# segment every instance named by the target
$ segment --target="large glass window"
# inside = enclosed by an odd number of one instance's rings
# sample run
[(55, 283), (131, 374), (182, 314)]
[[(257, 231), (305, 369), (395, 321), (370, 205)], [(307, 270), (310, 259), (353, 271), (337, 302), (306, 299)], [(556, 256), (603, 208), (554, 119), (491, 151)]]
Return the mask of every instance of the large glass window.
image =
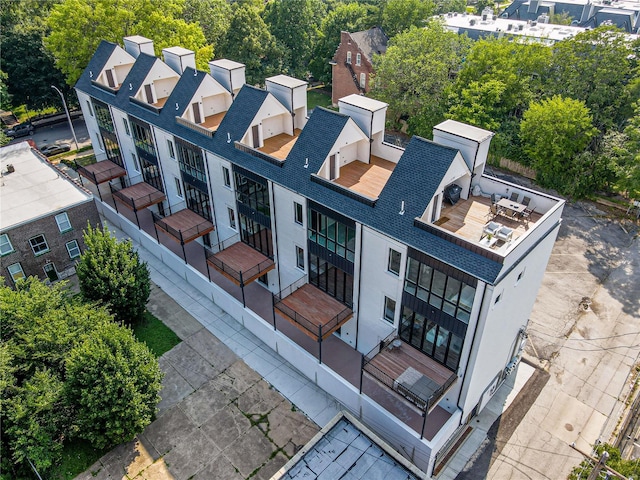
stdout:
[(413, 258), (409, 258), (405, 278), (405, 291), (434, 307), (463, 322), (468, 324), (475, 294), (475, 288), (445, 274)]
[(63, 213), (56, 215), (55, 218), (57, 224), (60, 232), (62, 233), (68, 231), (72, 229), (68, 216), (66, 212), (63, 212)]
[(260, 252), (269, 258), (273, 258), (273, 247), (270, 229), (249, 218), (242, 214), (239, 214), (241, 231), (241, 237), (242, 241)]
[(235, 171), (236, 189), (236, 193), (237, 201), (257, 211), (266, 216), (270, 217), (270, 203), (268, 187), (267, 185), (255, 181)]
[(201, 149), (195, 146), (187, 145), (186, 142), (176, 142), (176, 146), (178, 154), (178, 158), (179, 166), (181, 171), (206, 184), (207, 179), (204, 160)]
[(109, 109), (107, 105), (100, 102), (94, 100), (94, 109), (97, 122), (100, 128), (112, 133), (114, 132), (114, 127), (113, 123)]
[(458, 368), (463, 342), (463, 338), (454, 334), (447, 329), (428, 319), (424, 316), (406, 307), (403, 308), (400, 330), (400, 337), (430, 357), (454, 371)]
[(188, 183), (185, 183), (185, 194), (187, 207), (191, 210), (210, 221), (212, 220), (212, 215), (210, 205), (209, 195), (194, 187)]
[(157, 156), (150, 128), (148, 125), (144, 125), (135, 121), (131, 121), (132, 131), (133, 129), (134, 142), (137, 147), (154, 156), (155, 157)]
[(7, 234), (1, 234), (0, 237), (0, 255), (6, 255), (13, 252), (14, 250)]
[(36, 256), (48, 252), (49, 248), (44, 235), (41, 234), (31, 238), (29, 241), (33, 251)]
[(146, 160), (145, 158), (141, 157), (140, 160), (142, 167), (142, 172), (144, 181), (158, 190), (164, 192), (161, 175), (158, 166)]
[(323, 259), (310, 253), (309, 258), (309, 267), (310, 273), (308, 282), (324, 291), (351, 308), (353, 304), (353, 276)]
[(308, 237), (311, 241), (344, 258), (350, 262), (354, 262), (355, 258), (355, 229), (314, 210), (308, 209)]

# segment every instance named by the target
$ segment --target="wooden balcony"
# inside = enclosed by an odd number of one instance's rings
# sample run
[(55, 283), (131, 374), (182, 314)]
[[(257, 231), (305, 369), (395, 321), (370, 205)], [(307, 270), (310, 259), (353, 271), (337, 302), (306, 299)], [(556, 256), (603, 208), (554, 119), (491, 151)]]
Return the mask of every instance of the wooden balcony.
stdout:
[(457, 375), (450, 370), (398, 338), (392, 337), (382, 342), (363, 358), (363, 370), (376, 380), (394, 391), (425, 412), (430, 412), (456, 381)]
[(311, 284), (305, 284), (284, 298), (282, 292), (274, 297), (274, 308), (278, 314), (293, 324), (312, 339), (319, 342), (327, 338), (337, 330), (353, 316), (353, 311), (337, 300)]
[(273, 260), (262, 254), (247, 244), (239, 241), (217, 253), (208, 255), (207, 262), (220, 273), (240, 287), (243, 287), (275, 268), (275, 264)]
[(167, 234), (182, 244), (188, 243), (214, 230), (214, 225), (209, 221), (189, 209), (183, 209), (176, 213), (165, 217), (161, 217), (155, 214), (153, 216), (155, 227)]
[(367, 163), (357, 160), (351, 162), (344, 166), (340, 167), (340, 176), (334, 180), (335, 183), (356, 192), (371, 198), (378, 198), (397, 164), (376, 156), (371, 156), (371, 163)]
[(264, 146), (258, 149), (260, 152), (265, 153), (280, 160), (285, 160), (300, 135), (301, 129), (295, 129), (293, 136), (283, 133), (264, 140)]
[(166, 198), (165, 194), (145, 182), (141, 182), (129, 187), (119, 190), (112, 189), (114, 199), (118, 200), (133, 211), (139, 210), (161, 202)]
[(226, 113), (226, 111), (213, 115), (205, 117), (203, 122), (199, 125), (215, 132), (218, 128), (222, 121)]
[(127, 175), (126, 169), (109, 160), (105, 160), (85, 166), (79, 166), (77, 170), (78, 174), (83, 176), (96, 185)]

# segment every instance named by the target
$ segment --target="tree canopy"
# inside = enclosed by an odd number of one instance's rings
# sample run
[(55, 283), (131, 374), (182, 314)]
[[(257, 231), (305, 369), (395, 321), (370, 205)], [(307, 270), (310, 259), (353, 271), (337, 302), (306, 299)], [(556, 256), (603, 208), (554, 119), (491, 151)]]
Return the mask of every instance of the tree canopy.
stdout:
[(388, 36), (392, 37), (403, 31), (408, 29), (412, 26), (421, 27), (426, 23), (427, 19), (435, 13), (436, 6), (432, 0), (388, 0), (385, 5), (382, 15), (382, 27)]
[(529, 108), (524, 114), (520, 127), (524, 152), (531, 158), (532, 164), (537, 172), (537, 179), (541, 185), (549, 187), (563, 189), (570, 184), (577, 174), (572, 159), (579, 153), (584, 151), (597, 131), (593, 126), (592, 118), (583, 101), (555, 96), (549, 99), (538, 102), (532, 102)]
[(4, 432), (0, 440), (2, 452), (1, 471), (17, 478), (24, 478), (29, 470), (27, 459), (46, 477), (50, 468), (58, 463), (64, 442), (84, 438), (96, 446), (110, 446), (131, 438), (149, 424), (155, 413), (162, 375), (157, 361), (145, 345), (135, 340), (130, 329), (117, 325), (105, 309), (81, 302), (80, 297), (68, 295), (63, 282), (50, 287), (33, 277), (18, 282), (15, 290), (0, 284), (0, 394), (3, 402), (0, 417)]
[(120, 242), (111, 234), (106, 225), (102, 228), (93, 228), (89, 224), (84, 234), (84, 239), (87, 249), (81, 256), (76, 268), (82, 295), (88, 300), (103, 303), (113, 315), (116, 321), (131, 325), (143, 318), (150, 292), (150, 277), (146, 263), (140, 261), (138, 254), (133, 248), (130, 240)]
[(53, 7), (47, 21), (50, 32), (44, 40), (47, 49), (53, 54), (57, 66), (65, 75), (68, 85), (74, 85), (102, 39), (121, 44), (124, 36), (141, 35), (154, 40), (155, 53), (159, 55), (164, 47), (180, 46), (192, 50), (196, 53), (196, 62), (199, 68), (206, 68), (208, 61), (213, 57), (213, 47), (207, 43), (199, 23), (189, 23), (182, 18), (185, 0), (64, 0)]
[(462, 65), (462, 61), (470, 45), (468, 38), (446, 30), (441, 22), (433, 20), (424, 28), (413, 27), (391, 39), (386, 54), (374, 56), (375, 73), (372, 92), (373, 97), (389, 103), (389, 116), (397, 122), (401, 117), (408, 117), (411, 133), (430, 137), (432, 127), (444, 118), (445, 108), (444, 96), (447, 89), (452, 83), (452, 78)]

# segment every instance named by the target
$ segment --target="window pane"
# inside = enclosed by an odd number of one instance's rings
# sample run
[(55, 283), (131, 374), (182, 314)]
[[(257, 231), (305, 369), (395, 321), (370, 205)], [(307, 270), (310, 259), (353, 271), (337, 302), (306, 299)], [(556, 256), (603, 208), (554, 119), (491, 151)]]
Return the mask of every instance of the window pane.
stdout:
[(446, 365), (452, 369), (456, 369), (458, 365), (460, 357), (462, 346), (462, 339), (456, 335), (452, 334), (449, 349), (447, 356)]
[(463, 285), (462, 291), (461, 293), (459, 305), (463, 307), (466, 310), (470, 312), (472, 308), (475, 292), (475, 288), (467, 285)]
[(460, 308), (459, 308), (457, 312), (456, 318), (467, 324), (469, 323), (470, 315), (469, 313), (464, 310)]
[(439, 326), (436, 344), (434, 354), (434, 358), (438, 361), (444, 363), (446, 351), (448, 345), (449, 335), (449, 331)]
[(418, 285), (429, 291), (430, 286), (431, 278), (432, 268), (424, 264), (420, 264), (420, 275)]
[(10, 274), (14, 282), (25, 277), (24, 273), (20, 264), (16, 263), (17, 264), (10, 265), (7, 267)]
[(458, 301), (461, 282), (448, 276), (447, 282), (445, 298), (448, 301), (456, 305)]
[(4, 234), (0, 235), (0, 255), (5, 255), (12, 252), (13, 248), (11, 244), (7, 234)]
[(393, 273), (397, 275), (399, 274), (400, 268), (401, 254), (393, 249), (389, 249), (389, 261), (388, 270)]
[(433, 350), (434, 346), (436, 333), (437, 329), (437, 325), (431, 321), (427, 321), (427, 329), (425, 335), (424, 344), (422, 350), (430, 356), (433, 354)]
[(420, 349), (422, 340), (424, 328), (424, 316), (415, 313), (415, 317), (413, 325), (413, 331), (412, 335), (411, 344)]
[(340, 223), (336, 226), (338, 227), (337, 234), (337, 240), (340, 245), (346, 246), (346, 233), (347, 227), (343, 224)]
[(70, 222), (66, 213), (67, 212), (63, 212), (63, 213), (56, 215), (55, 219), (57, 223), (60, 232), (65, 232), (72, 229)]
[(418, 287), (417, 292), (417, 297), (422, 300), (426, 302), (428, 301), (429, 292), (426, 290), (420, 287)]
[(413, 322), (413, 311), (405, 307), (404, 306), (402, 314), (400, 330), (400, 337), (407, 342), (410, 341)]
[(433, 274), (433, 280), (431, 286), (431, 292), (441, 297), (444, 295), (444, 290), (446, 279), (447, 278), (445, 274), (436, 270)]
[(43, 253), (49, 250), (44, 235), (39, 235), (30, 239), (30, 244), (35, 255)]
[(409, 258), (407, 271), (406, 276), (407, 279), (414, 283), (417, 283), (420, 264), (418, 261), (412, 258)]
[(67, 243), (66, 246), (69, 256), (71, 259), (79, 257), (81, 253), (78, 244), (76, 240)]
[(437, 296), (432, 293), (431, 293), (429, 301), (430, 305), (434, 306), (435, 308), (440, 309), (442, 308), (442, 298)]
[(456, 308), (455, 305), (452, 304), (446, 301), (445, 301), (442, 308), (444, 312), (452, 316), (455, 316), (455, 312)]
[(296, 255), (297, 267), (304, 270), (304, 250), (301, 248), (296, 246)]
[(395, 300), (393, 300), (387, 297), (385, 297), (385, 305), (384, 318), (391, 323), (395, 322), (394, 321), (396, 304)]

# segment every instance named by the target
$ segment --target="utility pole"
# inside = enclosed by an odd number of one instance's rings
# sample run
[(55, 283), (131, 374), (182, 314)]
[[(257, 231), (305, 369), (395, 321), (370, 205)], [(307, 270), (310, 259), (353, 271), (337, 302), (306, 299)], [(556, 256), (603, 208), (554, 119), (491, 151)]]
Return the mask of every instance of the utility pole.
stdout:
[(76, 148), (76, 153), (79, 149), (79, 148), (74, 128), (73, 127), (70, 115), (67, 106), (63, 93), (56, 87), (52, 85), (51, 84), (51, 88), (55, 90), (60, 96), (61, 97), (64, 108), (69, 124), (72, 133)]
[(599, 476), (601, 471), (606, 464), (607, 459), (608, 460), (609, 456), (608, 452), (604, 451), (596, 465), (594, 467), (591, 473), (588, 477), (587, 480), (597, 480)]

